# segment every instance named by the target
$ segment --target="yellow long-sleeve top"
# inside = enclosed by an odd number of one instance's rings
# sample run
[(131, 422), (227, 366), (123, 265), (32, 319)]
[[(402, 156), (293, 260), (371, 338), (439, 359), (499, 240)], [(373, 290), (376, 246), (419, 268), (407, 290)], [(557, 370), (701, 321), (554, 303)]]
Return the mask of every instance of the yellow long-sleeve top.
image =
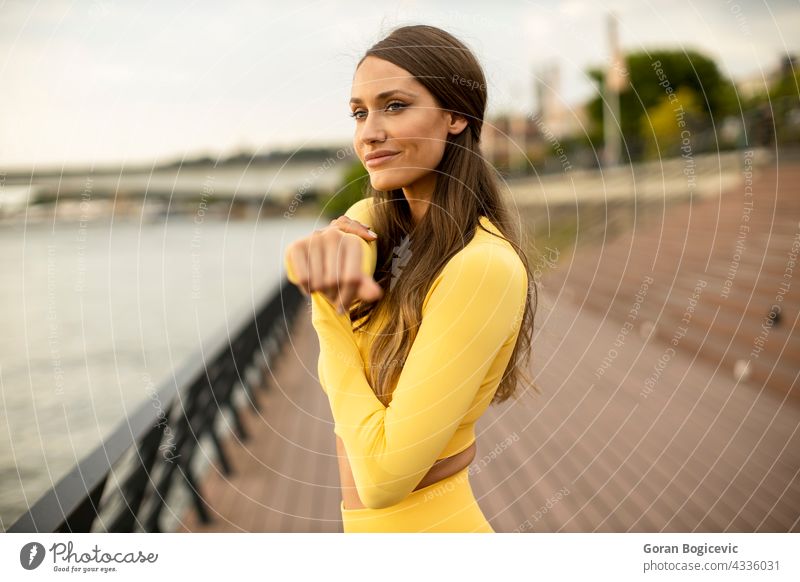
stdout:
[[(355, 333), (348, 314), (339, 314), (322, 292), (312, 292), (312, 321), (321, 344), (317, 374), (331, 406), (335, 433), (342, 439), (361, 501), (367, 508), (382, 508), (396, 504), (412, 492), (437, 459), (443, 459), (466, 449), (475, 441), (474, 426), (491, 401), (512, 354), (522, 320), (528, 289), (527, 273), (519, 256), (508, 242), (477, 228), (474, 238), (449, 260), (430, 286), (423, 303), (421, 323), (387, 407), (382, 404), (367, 381), (367, 357), (372, 336), (379, 331), (381, 322), (371, 322), (365, 329)], [(362, 242), (362, 272), (373, 275), (377, 261), (377, 245), (350, 233)], [(357, 202), (346, 211), (347, 216), (372, 227), (370, 212), (372, 197)], [(288, 255), (284, 261), (289, 281), (298, 283)], [(482, 226), (499, 235), (499, 230), (485, 217), (480, 218)]]

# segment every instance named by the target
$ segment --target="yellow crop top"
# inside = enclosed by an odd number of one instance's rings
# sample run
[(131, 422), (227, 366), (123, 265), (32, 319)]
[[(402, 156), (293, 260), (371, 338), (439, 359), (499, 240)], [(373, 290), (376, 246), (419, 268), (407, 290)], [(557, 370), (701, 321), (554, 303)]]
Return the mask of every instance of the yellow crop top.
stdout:
[[(511, 244), (478, 228), (473, 239), (447, 262), (430, 286), (423, 303), (421, 323), (388, 405), (384, 406), (372, 390), (366, 376), (370, 331), (355, 333), (348, 314), (339, 314), (322, 292), (312, 292), (312, 322), (321, 343), (317, 374), (331, 406), (335, 432), (343, 441), (360, 499), (367, 508), (382, 508), (396, 504), (412, 492), (437, 459), (449, 457), (469, 447), (475, 441), (474, 424), (489, 405), (509, 361), (518, 336), (528, 292), (527, 271)], [(362, 272), (373, 275), (377, 261), (377, 245), (350, 233), (363, 243)], [(350, 206), (345, 215), (372, 227), (369, 210), (374, 199), (366, 198)], [(290, 282), (298, 283), (287, 254), (284, 262)], [(490, 231), (501, 234), (485, 216), (480, 221)], [(367, 330), (380, 329), (371, 323)]]

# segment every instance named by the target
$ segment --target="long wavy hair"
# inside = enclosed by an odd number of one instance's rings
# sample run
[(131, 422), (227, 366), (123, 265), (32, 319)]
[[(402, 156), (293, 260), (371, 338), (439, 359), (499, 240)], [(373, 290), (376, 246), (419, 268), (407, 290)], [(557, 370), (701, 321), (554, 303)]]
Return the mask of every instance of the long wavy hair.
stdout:
[[(374, 336), (369, 353), (368, 378), (378, 398), (387, 406), (422, 319), (422, 305), (430, 285), (452, 256), (465, 247), (474, 237), (477, 227), (486, 230), (479, 222), (479, 216), (486, 216), (511, 244), (522, 260), (528, 275), (528, 294), (517, 342), (492, 402), (499, 403), (514, 395), (521, 380), (525, 380), (536, 393), (542, 394), (528, 373), (527, 362), (530, 357), (534, 318), (538, 294), (526, 254), (521, 246), (522, 232), (500, 194), (496, 174), (481, 154), (480, 137), (487, 101), (486, 80), (480, 64), (467, 46), (446, 31), (429, 25), (410, 25), (397, 28), (366, 51), (356, 67), (368, 56), (384, 59), (406, 70), (429, 90), (440, 108), (462, 115), (468, 120), (468, 126), (456, 135), (449, 134), (441, 161), (435, 170), (437, 177), (430, 204), (420, 224), (414, 224), (409, 205), (401, 189), (378, 191), (366, 179), (365, 196), (374, 198), (371, 227), (381, 235), (377, 238), (377, 263), (374, 277), (385, 293), (379, 301), (368, 303), (357, 301), (350, 310), (351, 323), (357, 323), (353, 330), (362, 330), (374, 319), (388, 315), (381, 329), (369, 330)], [(393, 267), (399, 260), (402, 264), (402, 276), (393, 276)], [(454, 82), (453, 78), (470, 80), (469, 86)]]

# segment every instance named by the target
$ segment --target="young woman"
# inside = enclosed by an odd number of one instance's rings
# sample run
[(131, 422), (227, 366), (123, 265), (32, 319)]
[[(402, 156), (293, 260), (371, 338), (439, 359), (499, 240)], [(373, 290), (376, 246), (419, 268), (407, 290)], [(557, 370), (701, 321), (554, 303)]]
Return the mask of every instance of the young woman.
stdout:
[(354, 149), (370, 175), (367, 197), (350, 207), (343, 217), (288, 246), (284, 259), (289, 279), (311, 297), (313, 322), (320, 344), (318, 376), (330, 403), (337, 441), (343, 497), (341, 507), (344, 532), (494, 532), (476, 502), (467, 475), (476, 450), (474, 424), (490, 404), (504, 401), (515, 393), (520, 379), (528, 379), (523, 362), (529, 358), (537, 293), (513, 218), (500, 195), (493, 172), (481, 155), (479, 144), (487, 97), (485, 75), (471, 51), (451, 34), (429, 25), (402, 26), (368, 50), (357, 66), (353, 80), (350, 107), (355, 126)]

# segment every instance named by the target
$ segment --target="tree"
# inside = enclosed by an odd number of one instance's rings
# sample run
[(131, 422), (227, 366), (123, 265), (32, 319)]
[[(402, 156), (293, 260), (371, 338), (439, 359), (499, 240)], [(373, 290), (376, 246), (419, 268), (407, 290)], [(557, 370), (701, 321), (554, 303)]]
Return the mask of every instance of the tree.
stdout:
[(689, 86), (683, 86), (677, 90), (672, 100), (668, 97), (662, 98), (661, 102), (647, 110), (640, 120), (640, 128), (645, 157), (651, 159), (672, 157), (680, 154), (680, 147), (684, 130), (688, 130), (690, 136), (703, 113), (698, 96)]
[(769, 111), (768, 122), (774, 120), (775, 138), (779, 145), (800, 144), (800, 71), (795, 71), (790, 69), (783, 74), (769, 91)]
[[(719, 123), (724, 116), (736, 110), (736, 99), (734, 85), (721, 74), (715, 62), (697, 51), (654, 50), (656, 51), (631, 53), (625, 56), (629, 85), (620, 95), (620, 121), (623, 138), (623, 157), (633, 160), (641, 158), (644, 148), (642, 122), (648, 110), (659, 105), (668, 94), (668, 88), (675, 92), (686, 87), (696, 94), (701, 118), (705, 121)], [(588, 72), (598, 85), (598, 95), (587, 105), (591, 121), (590, 138), (596, 149), (602, 147), (603, 141), (602, 127), (603, 111), (602, 90), (604, 71), (594, 67)], [(662, 70), (661, 77), (656, 69)]]

